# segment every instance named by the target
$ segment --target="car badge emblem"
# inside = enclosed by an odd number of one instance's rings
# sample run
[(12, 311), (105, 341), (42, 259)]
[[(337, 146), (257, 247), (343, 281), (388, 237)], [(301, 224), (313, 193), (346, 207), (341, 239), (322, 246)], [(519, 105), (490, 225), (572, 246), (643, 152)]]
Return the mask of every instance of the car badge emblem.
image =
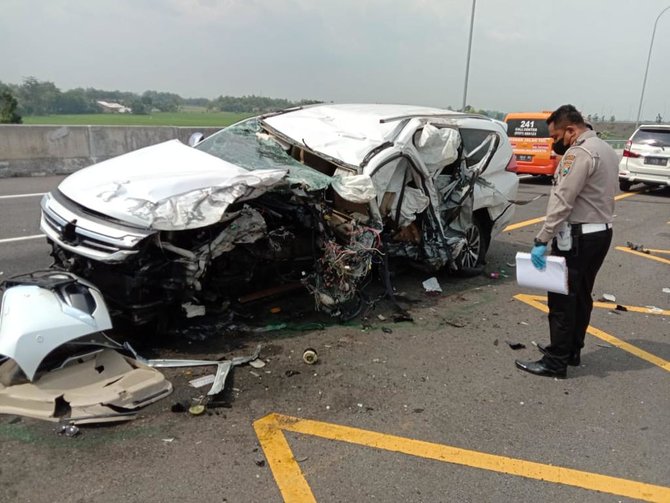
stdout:
[(77, 220), (74, 219), (63, 226), (62, 232), (62, 236), (65, 242), (73, 242), (77, 239), (76, 232), (76, 224)]

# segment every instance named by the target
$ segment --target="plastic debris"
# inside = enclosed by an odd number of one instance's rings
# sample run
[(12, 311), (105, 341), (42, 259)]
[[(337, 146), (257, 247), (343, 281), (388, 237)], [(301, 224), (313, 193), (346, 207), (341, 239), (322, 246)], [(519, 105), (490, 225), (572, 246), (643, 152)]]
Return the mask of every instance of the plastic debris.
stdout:
[(205, 411), (206, 408), (205, 405), (199, 403), (199, 404), (192, 405), (189, 409), (188, 408), (190, 414), (196, 416), (202, 415)]
[(305, 363), (311, 365), (317, 363), (318, 359), (318, 355), (316, 351), (312, 348), (308, 348), (304, 350), (302, 358)]
[(492, 272), (489, 274), (489, 278), (494, 279), (499, 279), (500, 277), (500, 273), (498, 272)]
[(281, 308), (279, 307), (272, 307), (270, 310), (271, 313), (273, 314), (277, 314), (281, 312)]
[(603, 294), (601, 299), (603, 299), (599, 301), (613, 302), (612, 303), (616, 302), (616, 298), (615, 296), (611, 294), (606, 293), (604, 294)]
[(382, 314), (378, 314), (377, 317), (380, 321), (386, 321), (387, 318), (383, 315)]
[(663, 288), (662, 291), (663, 293), (667, 293), (670, 294), (670, 288), (666, 287), (667, 288)]
[(266, 366), (266, 363), (261, 359), (256, 359), (251, 361), (250, 360), (249, 365), (252, 367), (258, 369), (262, 368)]
[(427, 293), (441, 293), (442, 291), (441, 287), (436, 277), (431, 277), (423, 282), (422, 284), (424, 288)]
[(514, 343), (510, 341), (505, 341), (512, 350), (518, 350), (526, 348), (526, 347), (524, 344), (520, 343)]
[(182, 304), (182, 308), (186, 314), (186, 318), (190, 318), (202, 316), (206, 315), (206, 310), (205, 306), (201, 305), (197, 305), (189, 302)]

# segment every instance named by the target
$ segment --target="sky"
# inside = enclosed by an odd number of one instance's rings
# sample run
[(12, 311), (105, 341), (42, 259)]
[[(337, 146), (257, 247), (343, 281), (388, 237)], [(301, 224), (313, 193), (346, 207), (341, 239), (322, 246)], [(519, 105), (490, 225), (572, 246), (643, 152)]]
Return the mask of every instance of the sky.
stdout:
[[(0, 82), (18, 84), (27, 76), (53, 82), (63, 91), (78, 87), (141, 92), (148, 90), (173, 92), (185, 97), (204, 97), (258, 95), (280, 98), (348, 102), (399, 103), (461, 108), (463, 97), (472, 0), (0, 0)], [(570, 102), (584, 112), (623, 120), (636, 118), (654, 22), (669, 0), (476, 0), (467, 102), (476, 108), (508, 112), (548, 110)], [(646, 86), (642, 118), (670, 117), (670, 9), (658, 21)]]

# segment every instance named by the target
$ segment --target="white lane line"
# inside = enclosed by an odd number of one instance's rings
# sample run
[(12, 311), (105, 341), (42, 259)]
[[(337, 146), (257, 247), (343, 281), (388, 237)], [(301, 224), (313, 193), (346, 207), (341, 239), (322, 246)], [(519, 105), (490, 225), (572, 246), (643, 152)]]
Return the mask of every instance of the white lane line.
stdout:
[(42, 196), (46, 193), (32, 193), (28, 194), (24, 194), (8, 195), (0, 196), (0, 199), (9, 199), (18, 198), (33, 197)]
[(29, 236), (12, 238), (0, 239), (0, 244), (28, 240), (43, 238), (45, 237), (45, 234), (41, 234), (37, 235), (33, 235)]

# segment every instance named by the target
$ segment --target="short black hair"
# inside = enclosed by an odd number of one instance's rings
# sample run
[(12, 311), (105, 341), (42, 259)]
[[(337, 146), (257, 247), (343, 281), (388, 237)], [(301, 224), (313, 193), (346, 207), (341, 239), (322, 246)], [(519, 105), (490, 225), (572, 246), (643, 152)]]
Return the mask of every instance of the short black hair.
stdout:
[(568, 105), (563, 105), (558, 108), (547, 118), (546, 123), (550, 124), (554, 123), (558, 127), (564, 127), (568, 125), (576, 125), (585, 126), (585, 122), (583, 117), (581, 114), (573, 105), (567, 104)]

